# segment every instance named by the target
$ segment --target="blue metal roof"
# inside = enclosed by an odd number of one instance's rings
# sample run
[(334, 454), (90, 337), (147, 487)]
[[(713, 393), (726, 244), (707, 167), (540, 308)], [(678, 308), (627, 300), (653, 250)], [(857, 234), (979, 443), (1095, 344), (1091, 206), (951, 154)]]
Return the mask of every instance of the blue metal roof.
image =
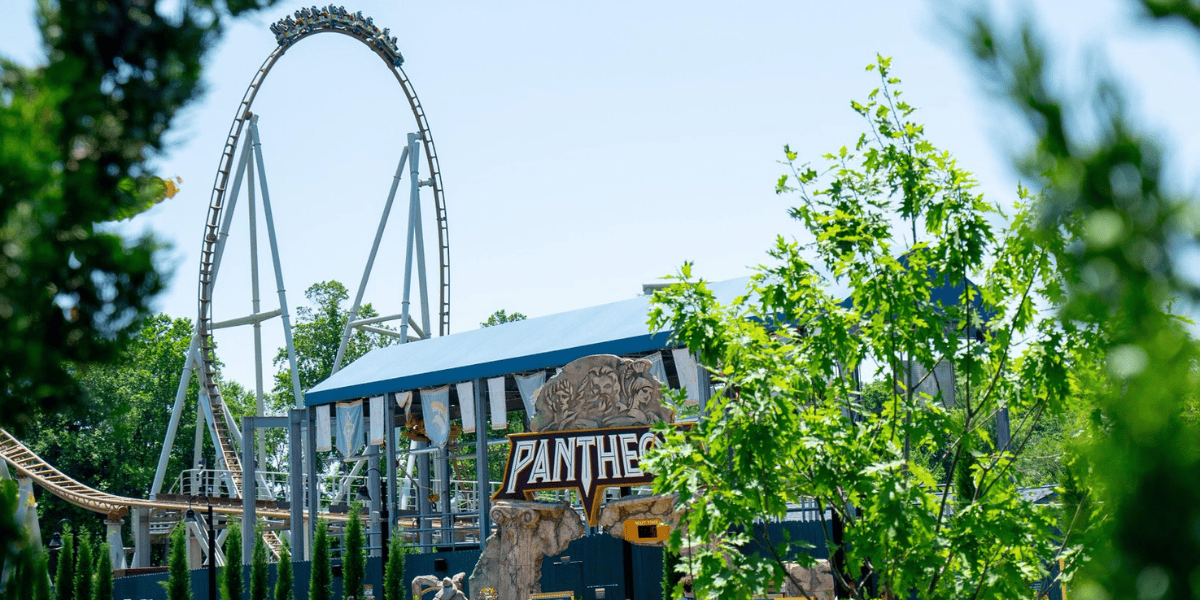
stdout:
[[(309, 406), (389, 393), (560, 366), (578, 358), (594, 354), (624, 355), (669, 347), (669, 332), (651, 334), (648, 328), (649, 296), (640, 296), (632, 299), (409, 343), (374, 349), (305, 393), (305, 403)], [(723, 304), (746, 292), (749, 277), (710, 283), (709, 287)]]

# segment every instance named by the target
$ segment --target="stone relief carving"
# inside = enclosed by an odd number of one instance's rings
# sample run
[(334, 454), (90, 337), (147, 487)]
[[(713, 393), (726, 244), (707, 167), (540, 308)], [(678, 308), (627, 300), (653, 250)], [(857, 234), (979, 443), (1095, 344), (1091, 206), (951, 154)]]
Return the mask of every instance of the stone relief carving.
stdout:
[(647, 425), (660, 421), (673, 422), (673, 412), (662, 404), (662, 384), (650, 373), (651, 363), (643, 359), (626, 359), (611, 355), (594, 355), (578, 359), (564, 366), (560, 372), (545, 383), (536, 393), (535, 406), (536, 415), (530, 428), (535, 432)]
[(471, 596), (477, 600), (489, 597), (505, 599), (528, 598), (530, 594), (539, 593), (542, 558), (564, 552), (571, 541), (582, 536), (585, 531), (584, 523), (577, 512), (567, 502), (553, 503), (517, 501), (497, 501), (489, 512), (499, 531), (487, 539), (486, 547), (470, 577)]
[(412, 594), (411, 598), (418, 600), (422, 598), (421, 591), (440, 585), (441, 589), (434, 595), (433, 600), (467, 600), (466, 596), (462, 591), (462, 586), (466, 578), (466, 573), (460, 572), (452, 578), (443, 578), (439, 580), (437, 576), (431, 575), (418, 576), (412, 580), (411, 585)]

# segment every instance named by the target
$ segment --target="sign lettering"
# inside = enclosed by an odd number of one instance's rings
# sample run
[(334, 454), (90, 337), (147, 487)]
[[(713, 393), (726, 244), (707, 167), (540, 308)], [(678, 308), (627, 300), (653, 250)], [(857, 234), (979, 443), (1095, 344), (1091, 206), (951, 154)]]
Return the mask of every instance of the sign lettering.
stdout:
[(504, 481), (492, 500), (533, 500), (535, 491), (548, 490), (575, 489), (579, 494), (591, 525), (598, 524), (602, 492), (606, 487), (643, 485), (653, 481), (653, 475), (642, 470), (640, 462), (643, 455), (661, 439), (647, 425), (618, 428), (509, 434), (510, 450)]

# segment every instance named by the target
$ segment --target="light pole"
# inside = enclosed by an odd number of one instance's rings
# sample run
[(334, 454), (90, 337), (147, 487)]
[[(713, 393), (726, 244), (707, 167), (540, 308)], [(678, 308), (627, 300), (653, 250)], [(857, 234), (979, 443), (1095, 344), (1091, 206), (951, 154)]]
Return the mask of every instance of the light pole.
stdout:
[[(208, 562), (208, 594), (209, 600), (217, 600), (216, 567), (216, 547), (214, 526), (213, 519), (213, 510), (210, 503), (207, 510), (207, 519), (208, 547), (209, 551)], [(193, 508), (189, 508), (185, 516), (185, 520), (193, 522), (199, 521)]]

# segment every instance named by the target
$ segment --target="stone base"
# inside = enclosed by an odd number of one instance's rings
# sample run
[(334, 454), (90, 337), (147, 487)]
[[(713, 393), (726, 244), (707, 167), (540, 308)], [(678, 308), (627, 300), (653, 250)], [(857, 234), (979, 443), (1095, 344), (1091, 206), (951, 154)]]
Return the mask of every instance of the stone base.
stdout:
[(553, 503), (514, 501), (496, 501), (489, 513), (499, 532), (487, 538), (486, 547), (470, 577), (470, 586), (473, 599), (496, 598), (503, 600), (521, 600), (541, 591), (540, 578), (543, 557), (563, 552), (571, 541), (582, 536), (585, 530), (583, 521), (567, 502)]

